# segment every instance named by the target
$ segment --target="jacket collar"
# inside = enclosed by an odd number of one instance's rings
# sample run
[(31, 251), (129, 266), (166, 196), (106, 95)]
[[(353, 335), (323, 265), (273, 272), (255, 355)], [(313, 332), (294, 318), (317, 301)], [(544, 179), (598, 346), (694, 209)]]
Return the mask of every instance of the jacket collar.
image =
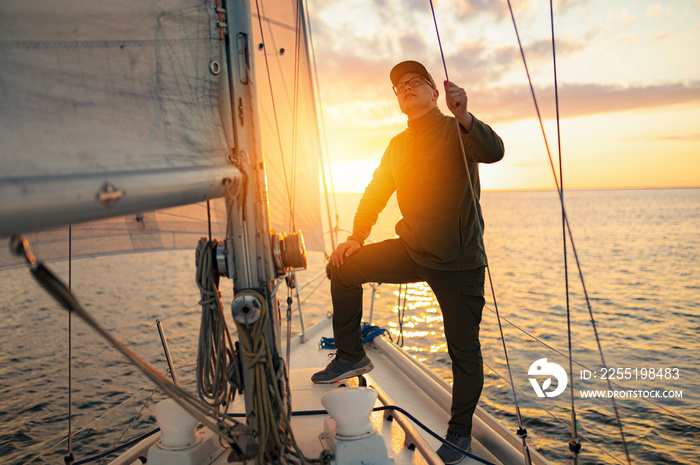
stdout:
[(423, 115), (416, 119), (408, 120), (408, 128), (414, 131), (421, 132), (428, 130), (438, 125), (444, 115), (442, 113), (438, 107), (434, 107)]

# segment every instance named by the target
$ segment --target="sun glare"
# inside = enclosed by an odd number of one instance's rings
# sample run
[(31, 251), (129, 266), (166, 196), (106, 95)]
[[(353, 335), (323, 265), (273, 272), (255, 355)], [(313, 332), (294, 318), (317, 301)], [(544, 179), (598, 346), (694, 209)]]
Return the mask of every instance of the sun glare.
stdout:
[(365, 160), (359, 160), (331, 162), (332, 179), (335, 192), (340, 193), (362, 193), (367, 185), (370, 181), (373, 173), (379, 165), (379, 159), (369, 159)]

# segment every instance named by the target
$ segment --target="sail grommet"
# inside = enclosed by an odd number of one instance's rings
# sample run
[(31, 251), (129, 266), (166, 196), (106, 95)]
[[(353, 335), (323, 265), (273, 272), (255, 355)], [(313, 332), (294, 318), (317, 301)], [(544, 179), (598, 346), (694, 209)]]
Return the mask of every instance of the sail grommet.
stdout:
[(261, 295), (254, 291), (242, 291), (233, 300), (231, 311), (234, 319), (239, 323), (247, 325), (250, 325), (256, 322), (260, 317), (264, 307)]
[(221, 67), (220, 63), (216, 60), (212, 60), (209, 65), (210, 72), (214, 75), (218, 75), (221, 71)]

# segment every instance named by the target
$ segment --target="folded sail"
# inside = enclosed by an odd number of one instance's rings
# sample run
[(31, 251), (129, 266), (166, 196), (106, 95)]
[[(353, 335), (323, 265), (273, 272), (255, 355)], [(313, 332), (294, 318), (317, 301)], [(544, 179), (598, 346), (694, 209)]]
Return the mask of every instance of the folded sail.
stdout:
[[(224, 195), (226, 187), (237, 184), (240, 174), (227, 160), (234, 149), (231, 102), (224, 57), (224, 42), (220, 40), (219, 19), (214, 1), (107, 2), (32, 0), (3, 3), (0, 9), (0, 236), (59, 228), (33, 236), (38, 242), (47, 237), (56, 250), (68, 250), (53, 240), (65, 234), (67, 224), (74, 224), (74, 241), (82, 228), (95, 238), (83, 241), (85, 254), (154, 248), (179, 248), (195, 222), (200, 222), (200, 236), (207, 233), (205, 214), (179, 225), (147, 220), (169, 217), (156, 209), (192, 204)], [(318, 174), (319, 152), (305, 41), (300, 53), (295, 53), (295, 6), (263, 4), (266, 13), (275, 13), (274, 21), (267, 20), (266, 38), (289, 48), (271, 70), (281, 132), (274, 131), (271, 93), (261, 51), (256, 50), (259, 90), (273, 228), (278, 231), (303, 230), (308, 248), (324, 250), (318, 200)], [(303, 90), (297, 104), (290, 103), (295, 89), (294, 69), (301, 70), (297, 83)], [(114, 239), (97, 245), (99, 237)], [(54, 252), (47, 255), (58, 258), (67, 254)], [(154, 230), (163, 232), (156, 240)]]
[(260, 113), (259, 117), (264, 141), (263, 149), (266, 162), (272, 227), (278, 231), (302, 230), (307, 249), (325, 251), (320, 213), (319, 171), (321, 156), (320, 141), (317, 120), (315, 95), (308, 51), (309, 47), (303, 13), (300, 9), (302, 2), (275, 0), (263, 0), (256, 3), (261, 10), (253, 12), (253, 23), (257, 84)]
[[(69, 256), (76, 257), (103, 255), (116, 253), (139, 252), (156, 250), (193, 249), (201, 237), (206, 236), (211, 228), (213, 238), (223, 239), (226, 234), (226, 210), (224, 198), (212, 199), (208, 210), (206, 203), (200, 203), (88, 222), (25, 234), (31, 245), (32, 252), (43, 260), (60, 260)], [(8, 246), (3, 246), (0, 250), (0, 269), (24, 265), (24, 259), (11, 253)]]

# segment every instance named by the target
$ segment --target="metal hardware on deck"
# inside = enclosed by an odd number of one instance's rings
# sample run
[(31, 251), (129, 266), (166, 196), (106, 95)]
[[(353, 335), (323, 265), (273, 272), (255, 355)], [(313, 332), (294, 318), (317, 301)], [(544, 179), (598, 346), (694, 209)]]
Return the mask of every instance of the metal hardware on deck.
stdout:
[(161, 321), (157, 318), (156, 322), (161, 341), (168, 366), (174, 384), (179, 387), (180, 385), (176, 375), (171, 355), (165, 334), (163, 328)]
[(109, 182), (105, 182), (96, 195), (96, 199), (104, 204), (105, 206), (110, 207), (117, 203), (120, 199), (124, 197), (125, 191), (121, 190), (110, 183)]
[(289, 233), (284, 235), (283, 241), (281, 240), (283, 262), (290, 268), (301, 269), (305, 269), (307, 265), (305, 247), (302, 233), (300, 231), (296, 233)]
[(217, 75), (219, 74), (221, 70), (221, 66), (219, 62), (215, 60), (212, 60), (209, 65), (210, 70), (213, 75)]
[(244, 112), (243, 103), (241, 98), (239, 98), (238, 109), (238, 114), (240, 121), (240, 123), (243, 127), (244, 123)]
[(304, 241), (301, 231), (294, 233), (277, 234), (273, 231), (271, 234), (271, 242), (276, 271), (279, 276), (283, 276), (285, 272), (294, 269), (306, 269), (307, 264), (307, 260)]
[(36, 264), (36, 258), (31, 252), (29, 248), (29, 242), (24, 235), (13, 235), (10, 242), (10, 248), (13, 253), (17, 255), (25, 258), (27, 264), (32, 265)]
[(236, 149), (234, 148), (230, 148), (230, 150), (228, 154), (227, 155), (227, 161), (232, 165), (237, 166), (237, 158)]
[(221, 276), (233, 279), (235, 276), (235, 266), (233, 253), (234, 249), (233, 244), (233, 240), (229, 238), (223, 244), (221, 243), (217, 246), (215, 254), (216, 271)]
[(580, 451), (582, 447), (581, 443), (575, 440), (573, 440), (569, 442), (569, 450), (575, 454), (578, 454)]
[(239, 79), (242, 84), (247, 85), (249, 82), (250, 61), (249, 44), (248, 34), (241, 32), (237, 33), (237, 41), (238, 63)]
[(262, 302), (263, 298), (260, 294), (254, 291), (244, 291), (234, 298), (231, 311), (234, 318), (238, 323), (249, 325), (255, 323), (260, 317), (262, 312), (263, 306)]

